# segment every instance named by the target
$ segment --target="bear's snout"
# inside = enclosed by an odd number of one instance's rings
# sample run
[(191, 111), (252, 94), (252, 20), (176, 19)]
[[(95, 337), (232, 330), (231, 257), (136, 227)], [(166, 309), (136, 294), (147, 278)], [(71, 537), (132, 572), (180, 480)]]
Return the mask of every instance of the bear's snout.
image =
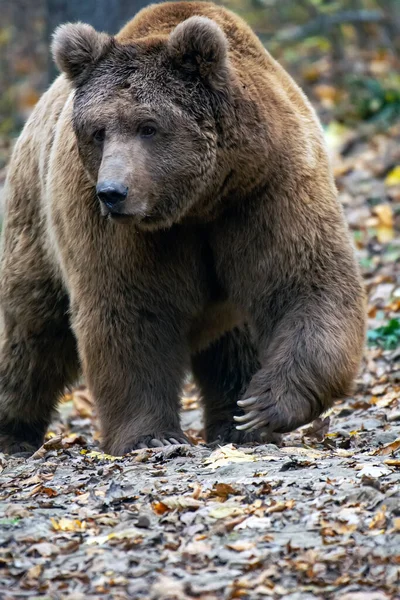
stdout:
[(108, 181), (103, 181), (97, 184), (96, 191), (98, 198), (107, 209), (107, 213), (118, 214), (123, 213), (123, 206), (128, 194), (128, 187), (119, 182), (107, 180)]

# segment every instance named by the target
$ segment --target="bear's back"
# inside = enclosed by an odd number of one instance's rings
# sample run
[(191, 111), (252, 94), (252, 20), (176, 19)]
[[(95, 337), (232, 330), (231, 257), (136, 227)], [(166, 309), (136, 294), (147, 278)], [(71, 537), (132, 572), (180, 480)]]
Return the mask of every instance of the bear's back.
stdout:
[(151, 5), (143, 9), (130, 21), (126, 24), (115, 38), (122, 44), (128, 44), (144, 38), (167, 38), (174, 28), (180, 23), (193, 16), (202, 16), (211, 19), (217, 23), (225, 34), (229, 42), (229, 52), (231, 59), (235, 60), (236, 56), (239, 60), (246, 57), (260, 64), (265, 64), (268, 55), (263, 46), (251, 29), (242, 19), (226, 9), (210, 2), (169, 2)]
[(310, 126), (320, 134), (319, 125), (314, 112), (307, 98), (292, 78), (268, 52), (253, 31), (244, 20), (229, 10), (210, 2), (177, 1), (150, 5), (142, 10), (130, 21), (125, 25), (115, 37), (120, 44), (128, 44), (142, 41), (151, 46), (161, 39), (166, 40), (177, 25), (193, 16), (202, 16), (214, 20), (223, 31), (229, 42), (228, 54), (230, 62), (243, 89), (247, 88), (249, 97), (257, 98), (268, 112), (274, 112), (274, 106), (280, 105), (282, 114), (295, 114), (295, 120), (302, 120), (305, 127), (304, 136), (308, 138), (307, 130)]

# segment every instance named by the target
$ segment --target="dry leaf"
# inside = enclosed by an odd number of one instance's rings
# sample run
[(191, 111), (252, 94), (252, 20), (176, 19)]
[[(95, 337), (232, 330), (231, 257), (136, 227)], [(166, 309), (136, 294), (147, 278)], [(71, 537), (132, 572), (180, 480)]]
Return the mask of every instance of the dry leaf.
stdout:
[(376, 513), (372, 519), (369, 525), (370, 530), (371, 529), (383, 529), (386, 523), (386, 508), (384, 505), (381, 510)]
[(299, 447), (295, 447), (285, 446), (287, 447), (280, 448), (280, 452), (285, 454), (301, 456), (305, 456), (309, 458), (316, 458), (314, 459), (320, 458), (324, 456), (323, 452), (312, 449), (305, 448)]
[(49, 451), (53, 450), (57, 450), (62, 448), (62, 444), (63, 436), (61, 435), (57, 435), (52, 437), (46, 441), (44, 443), (31, 457), (32, 460), (37, 460), (44, 457)]
[(268, 513), (276, 513), (285, 511), (287, 509), (292, 509), (295, 505), (295, 501), (293, 500), (288, 500), (290, 501), (282, 502), (277, 502), (268, 507), (265, 512)]
[(246, 540), (238, 540), (238, 541), (226, 544), (226, 547), (235, 551), (240, 552), (241, 552), (253, 549), (255, 547), (255, 543), (254, 542), (250, 542)]
[(400, 185), (400, 165), (398, 165), (392, 169), (388, 174), (385, 179), (385, 184), (388, 186), (393, 186)]
[(196, 499), (191, 496), (168, 496), (157, 502), (153, 503), (152, 507), (154, 511), (158, 514), (163, 514), (170, 510), (176, 510), (180, 511), (187, 510), (196, 510), (204, 504), (201, 501)]
[(246, 529), (263, 530), (267, 530), (271, 528), (271, 517), (259, 517), (252, 515), (239, 523), (233, 528), (236, 530)]
[(360, 464), (355, 467), (360, 469), (360, 472), (356, 475), (358, 477), (378, 478), (389, 474), (392, 472), (385, 465), (379, 466), (368, 464)]
[(87, 450), (81, 450), (81, 452), (79, 452), (89, 458), (94, 458), (100, 460), (104, 460), (113, 461), (120, 460), (124, 457), (120, 456), (115, 456), (107, 454), (97, 451), (92, 451), (88, 452)]
[(40, 577), (43, 567), (41, 564), (37, 564), (30, 568), (29, 568), (26, 574), (27, 578), (30, 579), (37, 579)]
[(391, 454), (400, 448), (400, 438), (399, 438), (394, 441), (385, 445), (374, 452), (373, 451), (373, 455), (389, 455)]
[(87, 388), (80, 388), (73, 391), (72, 398), (73, 406), (77, 414), (82, 418), (88, 418), (92, 417), (94, 408), (94, 402), (92, 396)]
[(224, 483), (215, 483), (211, 491), (211, 496), (217, 496), (225, 500), (231, 495), (237, 495), (238, 493), (231, 485)]
[(259, 460), (253, 455), (236, 449), (232, 444), (228, 444), (217, 449), (207, 458), (205, 459), (204, 463), (208, 465), (213, 469), (216, 469), (220, 467), (225, 466), (232, 463), (245, 462), (253, 462)]
[(319, 418), (315, 419), (310, 427), (303, 431), (303, 435), (317, 440), (318, 441), (322, 441), (329, 430), (330, 422), (330, 417), (323, 418)]
[(86, 528), (86, 523), (79, 520), (73, 520), (66, 518), (62, 518), (58, 520), (51, 517), (50, 519), (52, 527), (55, 531), (73, 531), (71, 532), (80, 531), (84, 531)]
[(54, 497), (58, 495), (58, 492), (54, 489), (49, 487), (41, 486), (41, 488), (40, 492), (48, 496), (49, 497)]
[(54, 544), (47, 542), (42, 542), (32, 545), (27, 551), (27, 555), (33, 554), (37, 554), (44, 557), (54, 556), (59, 554), (59, 548)]
[(393, 208), (388, 204), (381, 204), (374, 207), (373, 212), (378, 218), (378, 222), (376, 228), (377, 234), (377, 238), (380, 243), (386, 243), (392, 241), (395, 235), (394, 228)]
[(230, 517), (238, 516), (244, 514), (244, 509), (237, 505), (230, 505), (226, 503), (218, 506), (212, 509), (208, 514), (211, 518), (218, 519), (224, 519)]
[(89, 545), (97, 544), (98, 545), (102, 545), (107, 542), (111, 540), (123, 540), (125, 539), (134, 540), (139, 543), (143, 540), (143, 533), (135, 528), (129, 528), (125, 530), (112, 532), (108, 534), (90, 537), (87, 539), (86, 543)]
[(400, 467), (400, 458), (398, 459), (394, 458), (396, 459), (386, 459), (384, 462), (384, 464), (395, 467)]

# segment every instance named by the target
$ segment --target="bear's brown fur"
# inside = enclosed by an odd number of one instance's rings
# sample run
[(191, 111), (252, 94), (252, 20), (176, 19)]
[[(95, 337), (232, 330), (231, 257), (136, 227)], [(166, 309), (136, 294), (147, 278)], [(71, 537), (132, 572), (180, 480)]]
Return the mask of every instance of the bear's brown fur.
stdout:
[(364, 335), (363, 290), (348, 233), (338, 201), (317, 117), (300, 89), (266, 51), (247, 25), (231, 12), (208, 2), (180, 2), (155, 5), (144, 9), (114, 38), (81, 24), (61, 26), (55, 33), (52, 52), (63, 73), (43, 96), (18, 140), (9, 168), (1, 279), (0, 448), (7, 452), (33, 451), (41, 442), (60, 392), (77, 377), (80, 365), (98, 405), (105, 449), (116, 455), (141, 446), (185, 442), (179, 420), (179, 395), (185, 371), (191, 366), (204, 398), (207, 440), (243, 442), (264, 440), (309, 422), (349, 391), (361, 357)]

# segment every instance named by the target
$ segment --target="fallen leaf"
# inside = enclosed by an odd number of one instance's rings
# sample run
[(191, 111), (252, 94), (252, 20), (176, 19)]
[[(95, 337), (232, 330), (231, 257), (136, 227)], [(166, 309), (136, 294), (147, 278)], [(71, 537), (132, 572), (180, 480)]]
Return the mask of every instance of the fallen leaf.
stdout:
[(253, 462), (259, 460), (253, 455), (236, 449), (232, 444), (228, 444), (217, 449), (207, 458), (205, 459), (204, 463), (208, 465), (213, 469), (216, 469), (220, 467), (225, 466), (231, 463), (249, 462)]
[(196, 510), (204, 504), (202, 502), (190, 496), (170, 496), (162, 499), (152, 505), (154, 511), (158, 514), (162, 514), (170, 510), (176, 510), (180, 511), (189, 510)]
[(231, 495), (237, 495), (238, 493), (231, 485), (224, 483), (215, 483), (211, 491), (211, 496), (217, 496), (225, 500)]
[(317, 440), (318, 441), (322, 441), (329, 430), (330, 422), (330, 417), (323, 418), (319, 418), (315, 419), (310, 427), (303, 431), (303, 435)]
[(131, 540), (142, 541), (143, 537), (143, 532), (139, 531), (135, 528), (129, 528), (124, 530), (112, 532), (108, 534), (90, 537), (86, 541), (87, 545), (92, 545), (96, 544), (98, 545), (102, 545), (112, 540), (122, 540), (127, 539)]
[(120, 456), (115, 456), (107, 454), (97, 451), (92, 451), (88, 452), (87, 450), (81, 450), (81, 452), (79, 452), (89, 458), (94, 458), (100, 460), (104, 460), (113, 461), (120, 460), (124, 457)]
[(395, 467), (400, 467), (400, 458), (398, 459), (386, 459), (384, 462), (384, 464)]
[(212, 509), (208, 514), (211, 518), (218, 519), (224, 519), (230, 517), (238, 516), (244, 514), (244, 509), (237, 505), (230, 505), (226, 503), (218, 506)]
[(237, 540), (239, 541), (228, 543), (227, 542), (226, 547), (235, 551), (240, 552), (241, 552), (253, 549), (255, 547), (255, 543), (245, 540)]
[(50, 519), (52, 527), (55, 531), (84, 531), (86, 528), (86, 523), (79, 520), (73, 520), (66, 518), (62, 517), (62, 518), (58, 520), (52, 517)]
[(306, 456), (310, 458), (320, 458), (324, 456), (323, 452), (312, 449), (305, 448), (299, 447), (285, 446), (287, 447), (280, 448), (280, 451), (285, 454), (302, 456)]
[(381, 510), (376, 513), (372, 519), (369, 525), (369, 529), (383, 529), (386, 523), (386, 508), (384, 505)]
[(59, 554), (59, 548), (54, 544), (47, 542), (42, 542), (32, 545), (27, 551), (28, 555), (32, 554), (36, 554), (45, 557), (54, 556)]
[(40, 577), (43, 567), (43, 565), (39, 564), (37, 564), (32, 567), (28, 569), (26, 575), (28, 579), (37, 579)]
[(87, 388), (80, 388), (73, 391), (72, 400), (74, 408), (77, 414), (82, 418), (89, 418), (92, 416), (94, 408), (94, 402), (92, 396)]
[(383, 465), (379, 466), (368, 464), (360, 464), (355, 468), (360, 468), (360, 472), (356, 475), (358, 477), (378, 478), (387, 475), (391, 473), (390, 469)]
[(239, 523), (233, 528), (236, 530), (246, 529), (263, 530), (267, 530), (271, 528), (271, 517), (259, 517), (252, 515)]
[(399, 438), (394, 441), (383, 446), (374, 452), (373, 451), (373, 455), (387, 455), (391, 454), (400, 448), (400, 438)]
[(62, 448), (62, 443), (63, 435), (58, 435), (52, 437), (46, 441), (44, 443), (31, 457), (31, 460), (37, 460), (44, 457), (49, 451), (53, 450), (57, 450)]
[(400, 165), (398, 165), (392, 169), (387, 175), (385, 179), (385, 184), (388, 186), (393, 186), (400, 185)]
[(265, 512), (268, 513), (276, 513), (285, 511), (287, 509), (292, 509), (295, 505), (295, 501), (293, 500), (288, 500), (290, 501), (282, 502), (277, 502), (268, 507), (267, 508)]
[(49, 487), (43, 486), (41, 486), (40, 492), (43, 494), (47, 495), (49, 497), (54, 497), (58, 495), (58, 492), (54, 489)]

